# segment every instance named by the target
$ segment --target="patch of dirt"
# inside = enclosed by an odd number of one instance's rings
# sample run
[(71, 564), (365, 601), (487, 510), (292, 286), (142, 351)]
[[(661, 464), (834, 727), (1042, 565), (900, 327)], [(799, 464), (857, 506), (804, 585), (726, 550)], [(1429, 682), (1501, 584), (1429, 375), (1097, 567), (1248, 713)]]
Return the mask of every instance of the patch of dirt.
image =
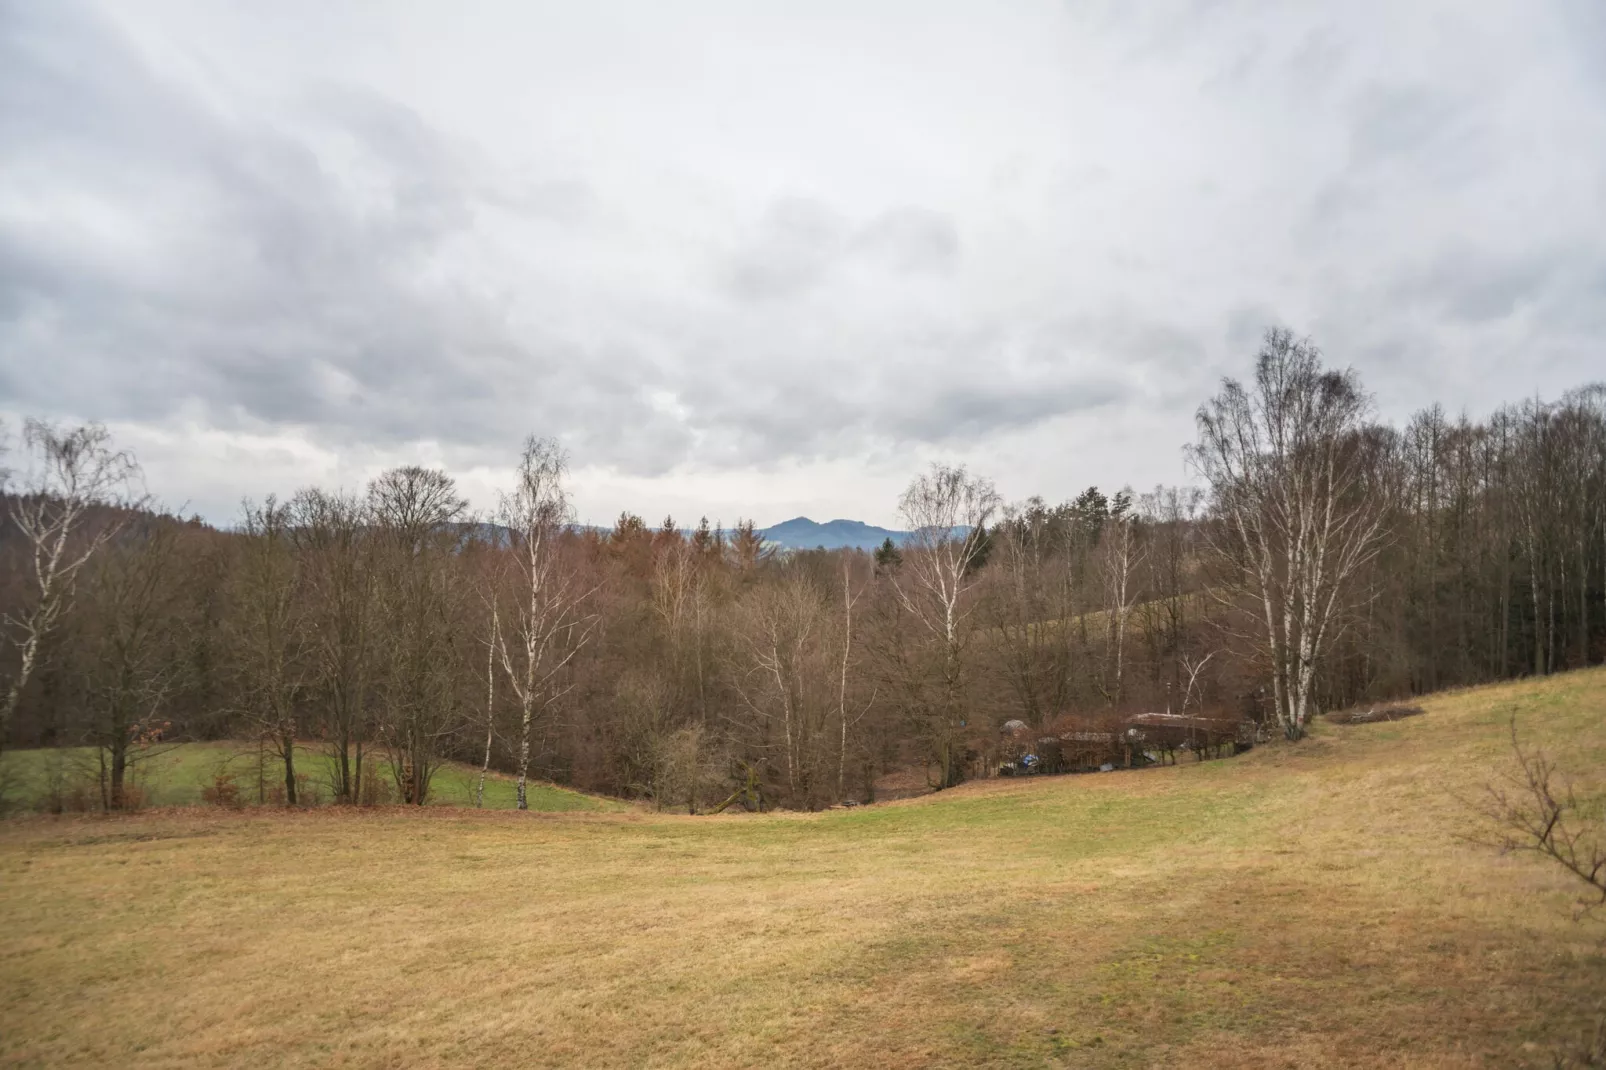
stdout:
[(214, 831), (206, 830), (160, 831), (143, 830), (127, 830), (36, 841), (36, 847), (77, 847), (119, 843), (200, 838), (214, 835)]

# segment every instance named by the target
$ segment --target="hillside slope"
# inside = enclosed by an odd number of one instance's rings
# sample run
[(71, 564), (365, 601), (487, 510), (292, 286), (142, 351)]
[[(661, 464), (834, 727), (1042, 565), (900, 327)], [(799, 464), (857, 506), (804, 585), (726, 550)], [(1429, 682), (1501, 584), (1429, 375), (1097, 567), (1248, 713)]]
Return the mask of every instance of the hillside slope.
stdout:
[(1430, 697), (1426, 715), (1398, 723), (1318, 728), (1312, 740), (1211, 763), (1137, 772), (979, 784), (905, 803), (814, 815), (491, 814), (454, 810), (219, 814), (175, 811), (115, 819), (19, 819), (0, 826), (0, 1062), (67, 1064), (439, 1066), (923, 1066), (1460, 1067), (1546, 1064), (1546, 1047), (1591, 1023), (1606, 980), (1600, 929), (1569, 920), (1572, 889), (1552, 867), (1464, 843), (1477, 824), (1467, 800), (1507, 766), (1507, 717), (1583, 776), (1606, 770), (1606, 671)]

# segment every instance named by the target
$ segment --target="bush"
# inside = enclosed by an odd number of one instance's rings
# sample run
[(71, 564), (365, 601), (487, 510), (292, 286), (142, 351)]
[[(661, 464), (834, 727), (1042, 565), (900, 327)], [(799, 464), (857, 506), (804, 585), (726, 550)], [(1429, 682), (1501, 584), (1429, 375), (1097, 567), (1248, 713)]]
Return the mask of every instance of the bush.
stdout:
[(84, 782), (75, 782), (60, 789), (59, 793), (50, 799), (53, 813), (86, 813), (100, 809), (100, 799), (98, 789)]
[(318, 806), (322, 804), (322, 788), (320, 784), (313, 781), (307, 773), (297, 773), (295, 777), (298, 804), (302, 806)]
[(230, 809), (239, 809), (245, 804), (234, 774), (226, 772), (214, 773), (212, 784), (202, 788), (202, 798), (204, 803)]
[[(314, 807), (322, 804), (322, 786), (305, 773), (295, 773), (296, 805), (303, 807)], [(265, 798), (268, 805), (281, 806), (287, 805), (287, 797), (284, 782), (280, 779), (267, 785), (265, 789)]]
[(360, 793), (362, 806), (388, 805), (394, 801), (395, 797), (394, 787), (390, 781), (370, 770), (363, 781)]

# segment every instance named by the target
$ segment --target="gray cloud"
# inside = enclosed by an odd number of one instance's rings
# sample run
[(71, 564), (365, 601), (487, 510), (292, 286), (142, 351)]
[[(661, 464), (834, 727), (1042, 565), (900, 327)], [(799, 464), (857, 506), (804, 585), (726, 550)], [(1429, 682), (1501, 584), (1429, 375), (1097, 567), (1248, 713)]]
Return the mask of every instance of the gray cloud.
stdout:
[(789, 197), (771, 204), (741, 248), (724, 268), (726, 283), (734, 297), (745, 300), (762, 301), (799, 295), (818, 285), (845, 248), (848, 230), (844, 221), (826, 205), (812, 199)]
[[(163, 81), (118, 31), (80, 11), (34, 8), (9, 21), (0, 48), (6, 99), (27, 102), (5, 162), (49, 174), (61, 185), (54, 191), (106, 211), (108, 219), (65, 210), (38, 224), (10, 213), (0, 224), (0, 300), (7, 311), (7, 350), (33, 342), (32, 373), (12, 380), (19, 407), (71, 407), (107, 419), (161, 422), (186, 403), (204, 405), (211, 420), (306, 425), (337, 441), (438, 438), (474, 446), (490, 439), (503, 449), (529, 426), (563, 425), (566, 409), (579, 427), (655, 426), (639, 391), (653, 373), (627, 349), (611, 348), (603, 371), (596, 349), (514, 328), (491, 299), (472, 291), (453, 263), (485, 197), (456, 148), (406, 106), (350, 87), (316, 86), (293, 131), (269, 122), (231, 123)], [(574, 204), (578, 187), (550, 185), (531, 194)]]
[(793, 196), (772, 202), (736, 252), (723, 264), (720, 272), (731, 295), (739, 300), (764, 302), (801, 296), (823, 285), (833, 274), (849, 270), (858, 263), (889, 275), (941, 274), (953, 269), (959, 255), (959, 238), (954, 220), (939, 212), (911, 206), (891, 208), (855, 225), (828, 205), (813, 199)]
[[(580, 465), (607, 470), (673, 505), (687, 473), (787, 472), (789, 501), (834, 498), (837, 512), (888, 519), (884, 482), (936, 455), (1017, 465), (1020, 493), (1183, 477), (1176, 455), (1197, 404), (1223, 374), (1242, 374), (1267, 322), (1312, 332), (1334, 360), (1354, 364), (1394, 410), (1442, 397), (1452, 408), (1559, 390), (1592, 375), (1606, 310), (1606, 90), (1596, 58), (1606, 23), (1582, 0), (1365, 2), (1325, 10), (1273, 4), (1055, 5), (933, 10), (897, 0), (855, 15), (854, 50), (825, 15), (720, 4), (634, 9), (630, 19), (499, 6), (495, 34), (459, 31), (446, 13), (332, 8), (298, 0), (264, 10), (153, 0), (135, 16), (120, 4), (0, 2), (0, 411), (104, 419), (152, 439), (173, 499), (227, 486), (202, 507), (226, 514), (238, 494), (286, 488), (253, 481), (252, 455), (280, 479), (317, 478), (307, 450), (346, 479), (363, 466), (426, 454), (464, 468), (504, 466), (525, 432), (560, 434)], [(595, 512), (663, 510), (655, 501), (608, 501)], [(845, 463), (865, 468), (862, 483), (819, 474)]]
[(942, 213), (920, 208), (906, 207), (888, 211), (868, 221), (854, 237), (852, 244), (855, 249), (882, 261), (893, 270), (911, 273), (946, 273), (954, 268), (961, 252), (957, 228), (953, 220)]

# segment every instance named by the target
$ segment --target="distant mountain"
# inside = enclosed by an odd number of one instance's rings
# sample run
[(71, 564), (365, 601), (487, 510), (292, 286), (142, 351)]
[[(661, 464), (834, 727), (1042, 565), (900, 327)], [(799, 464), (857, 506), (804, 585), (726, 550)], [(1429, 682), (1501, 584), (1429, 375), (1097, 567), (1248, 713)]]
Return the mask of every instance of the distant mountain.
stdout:
[(805, 517), (798, 517), (760, 530), (759, 534), (767, 541), (787, 549), (804, 550), (822, 547), (826, 549), (856, 548), (868, 551), (878, 548), (890, 537), (895, 544), (902, 544), (909, 533), (869, 525), (857, 520), (835, 519), (822, 524)]
[[(806, 517), (797, 517), (758, 531), (758, 535), (767, 542), (783, 549), (798, 550), (856, 548), (868, 551), (876, 550), (889, 538), (900, 547), (909, 537), (910, 532), (877, 527), (857, 520), (835, 519), (825, 523), (816, 522)], [(500, 544), (505, 543), (511, 534), (500, 524), (484, 522), (465, 526), (466, 533)], [(612, 525), (579, 524), (577, 529), (605, 534), (612, 530)], [(690, 538), (694, 533), (694, 529), (681, 529), (681, 535)], [(724, 529), (722, 534), (728, 539), (735, 533), (730, 529)]]

